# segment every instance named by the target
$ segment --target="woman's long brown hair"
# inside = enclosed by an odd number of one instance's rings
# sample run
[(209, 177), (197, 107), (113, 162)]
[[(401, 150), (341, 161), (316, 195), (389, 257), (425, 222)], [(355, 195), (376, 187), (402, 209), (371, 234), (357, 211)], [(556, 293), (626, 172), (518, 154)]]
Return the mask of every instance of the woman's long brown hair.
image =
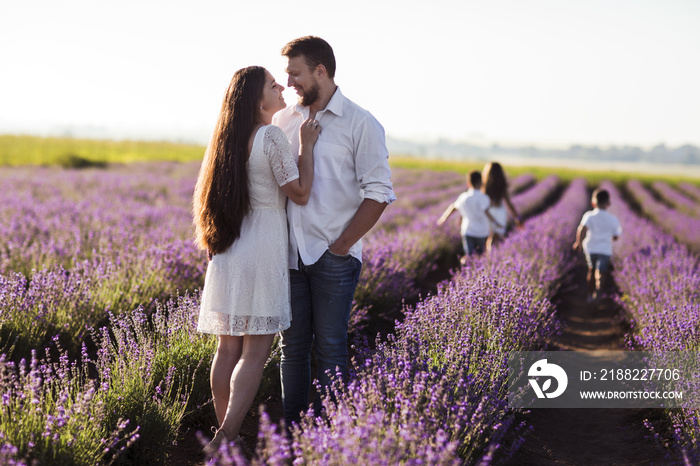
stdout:
[(484, 193), (490, 198), (492, 206), (497, 206), (501, 204), (506, 195), (507, 187), (507, 181), (502, 166), (497, 162), (490, 162), (486, 164), (483, 173), (483, 187)]
[(248, 157), (248, 142), (252, 132), (258, 122), (258, 108), (262, 96), (265, 80), (265, 68), (254, 66), (236, 71), (226, 92), (216, 127), (203, 159), (193, 197), (193, 207), (196, 241), (197, 245), (213, 254), (224, 252), (240, 235), (243, 218), (248, 214), (250, 207), (248, 176), (246, 165)]

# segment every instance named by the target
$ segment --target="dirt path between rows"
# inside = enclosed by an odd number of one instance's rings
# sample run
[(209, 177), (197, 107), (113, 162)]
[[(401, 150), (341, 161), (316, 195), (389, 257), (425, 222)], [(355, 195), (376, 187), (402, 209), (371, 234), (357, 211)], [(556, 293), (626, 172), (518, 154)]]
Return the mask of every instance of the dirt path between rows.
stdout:
[[(663, 448), (651, 438), (643, 423), (645, 419), (659, 418), (661, 410), (647, 409), (573, 409), (532, 409), (526, 417), (526, 422), (533, 427), (520, 451), (506, 465), (661, 465), (680, 464), (675, 460), (671, 459)], [(602, 299), (595, 303), (586, 302), (585, 276), (586, 265), (581, 261), (574, 271), (571, 283), (554, 298), (563, 332), (552, 340), (553, 350), (579, 351), (598, 350), (624, 350), (624, 336), (628, 329), (622, 309), (610, 299)]]

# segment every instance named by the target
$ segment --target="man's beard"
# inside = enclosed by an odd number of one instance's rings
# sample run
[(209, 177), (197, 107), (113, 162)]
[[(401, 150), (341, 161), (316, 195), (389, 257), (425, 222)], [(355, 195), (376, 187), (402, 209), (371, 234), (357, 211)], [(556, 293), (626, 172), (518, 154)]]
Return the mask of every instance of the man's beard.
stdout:
[(319, 88), (318, 83), (314, 82), (313, 86), (307, 90), (304, 91), (302, 95), (300, 95), (299, 99), (299, 103), (303, 106), (307, 107), (314, 103), (318, 99), (319, 95)]

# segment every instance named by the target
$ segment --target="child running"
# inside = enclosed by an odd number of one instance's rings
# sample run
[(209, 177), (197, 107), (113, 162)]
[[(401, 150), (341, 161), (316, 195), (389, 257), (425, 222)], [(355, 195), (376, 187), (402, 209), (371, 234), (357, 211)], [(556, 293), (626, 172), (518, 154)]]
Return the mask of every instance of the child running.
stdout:
[(480, 190), (482, 185), (482, 179), (480, 171), (472, 170), (467, 176), (468, 191), (461, 193), (455, 202), (451, 204), (437, 221), (437, 225), (441, 226), (456, 210), (461, 214), (462, 219), (460, 232), (465, 255), (483, 254), (489, 234), (489, 222), (494, 220), (488, 212), (491, 203), (488, 197)]
[(508, 186), (504, 171), (499, 162), (488, 162), (484, 168), (483, 181), (484, 186), (483, 190), (490, 200), (490, 206), (487, 212), (492, 216), (490, 232), (486, 246), (487, 251), (491, 251), (492, 245), (504, 238), (506, 231), (508, 220), (508, 215), (507, 208), (515, 220), (517, 226), (521, 226), (521, 220), (517, 211), (511, 201), (508, 192)]
[(618, 239), (622, 232), (621, 226), (617, 217), (605, 210), (610, 206), (610, 200), (609, 191), (602, 189), (598, 189), (593, 192), (591, 203), (594, 209), (584, 214), (578, 228), (575, 242), (572, 247), (576, 251), (583, 249), (588, 267), (587, 281), (588, 287), (587, 302), (593, 302), (599, 298), (602, 280), (608, 281), (610, 260), (613, 252), (612, 247), (612, 242)]

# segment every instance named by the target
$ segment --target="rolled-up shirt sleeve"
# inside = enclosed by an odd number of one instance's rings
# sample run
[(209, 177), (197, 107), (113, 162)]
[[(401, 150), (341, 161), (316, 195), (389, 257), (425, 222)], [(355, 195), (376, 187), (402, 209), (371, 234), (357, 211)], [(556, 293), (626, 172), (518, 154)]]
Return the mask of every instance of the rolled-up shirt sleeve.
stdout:
[(386, 144), (384, 129), (378, 121), (369, 114), (364, 120), (363, 124), (357, 125), (355, 129), (355, 136), (357, 141), (357, 148), (355, 166), (357, 179), (360, 184), (360, 196), (364, 199), (371, 199), (379, 203), (392, 204), (396, 199), (391, 180), (391, 172), (388, 161), (388, 151)]

